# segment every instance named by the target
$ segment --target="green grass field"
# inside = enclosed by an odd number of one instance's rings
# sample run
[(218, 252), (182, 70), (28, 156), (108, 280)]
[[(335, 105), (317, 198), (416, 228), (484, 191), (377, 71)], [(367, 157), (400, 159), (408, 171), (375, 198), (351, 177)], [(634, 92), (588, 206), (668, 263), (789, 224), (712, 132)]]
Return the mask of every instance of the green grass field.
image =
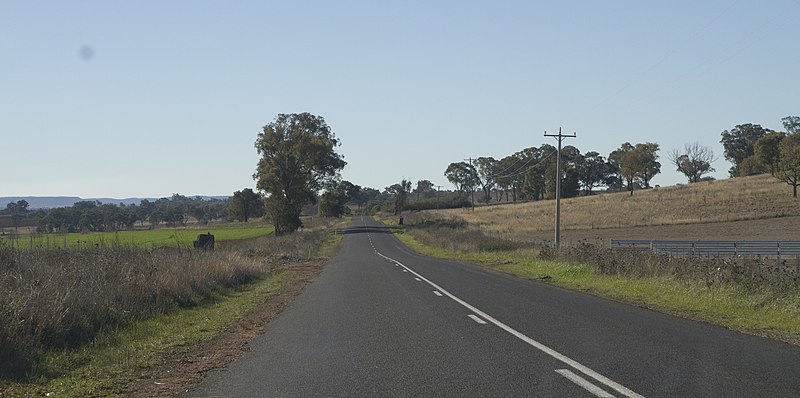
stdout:
[(247, 223), (230, 223), (206, 226), (202, 228), (192, 227), (110, 232), (56, 234), (21, 234), (18, 239), (13, 239), (9, 236), (0, 236), (0, 240), (22, 249), (37, 248), (67, 248), (90, 247), (97, 245), (106, 246), (120, 245), (142, 247), (191, 247), (198, 234), (205, 233), (210, 233), (214, 235), (217, 242), (247, 239), (271, 234), (274, 230), (272, 226), (264, 222), (251, 222)]

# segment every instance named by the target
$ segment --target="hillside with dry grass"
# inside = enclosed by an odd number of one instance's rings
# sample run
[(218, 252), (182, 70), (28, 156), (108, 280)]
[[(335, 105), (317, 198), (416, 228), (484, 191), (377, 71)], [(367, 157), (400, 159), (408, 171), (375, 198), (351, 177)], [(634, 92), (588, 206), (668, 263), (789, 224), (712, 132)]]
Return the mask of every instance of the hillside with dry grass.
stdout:
[[(792, 194), (791, 187), (767, 175), (753, 176), (636, 191), (632, 197), (627, 192), (603, 194), (562, 200), (562, 237), (565, 241), (623, 239), (732, 239), (736, 240), (759, 239), (800, 240), (800, 206)], [(464, 209), (456, 209), (436, 211), (440, 215), (462, 219), (487, 233), (517, 240), (542, 241), (553, 239), (555, 208), (554, 200), (533, 202), (477, 206), (474, 212)]]

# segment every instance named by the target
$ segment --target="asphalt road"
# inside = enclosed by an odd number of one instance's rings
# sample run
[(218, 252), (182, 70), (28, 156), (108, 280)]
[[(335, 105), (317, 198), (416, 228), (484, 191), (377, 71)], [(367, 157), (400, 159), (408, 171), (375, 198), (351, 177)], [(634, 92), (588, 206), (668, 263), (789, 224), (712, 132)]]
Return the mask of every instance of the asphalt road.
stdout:
[(189, 391), (191, 397), (398, 397), (414, 396), (581, 397), (800, 397), (800, 348), (668, 315), (463, 264), (429, 258), (411, 252), (372, 219), (356, 217), (350, 225), (341, 250), (318, 278), (250, 344), (250, 351), (238, 361), (215, 373)]

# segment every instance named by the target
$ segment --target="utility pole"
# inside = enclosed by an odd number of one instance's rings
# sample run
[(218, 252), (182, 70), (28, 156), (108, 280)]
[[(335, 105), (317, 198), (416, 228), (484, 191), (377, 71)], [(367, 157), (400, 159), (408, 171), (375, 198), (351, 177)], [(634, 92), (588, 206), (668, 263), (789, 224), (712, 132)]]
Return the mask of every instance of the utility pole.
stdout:
[[(475, 188), (476, 187), (472, 187), (471, 189), (472, 207), (472, 212), (474, 212), (475, 208), (474, 192)], [(469, 161), (469, 165), (474, 167), (473, 164), (472, 158), (471, 157), (468, 159), (464, 159), (465, 161)]]
[(443, 186), (439, 185), (436, 185), (437, 190), (436, 191), (436, 201), (437, 211), (439, 208), (439, 189)]
[(566, 138), (575, 138), (577, 133), (573, 133), (570, 135), (563, 135), (560, 127), (557, 135), (553, 134), (548, 134), (545, 130), (544, 137), (553, 137), (557, 139), (558, 143), (558, 147), (556, 157), (557, 157), (556, 180), (556, 205), (555, 228), (555, 243), (556, 247), (560, 247), (560, 208), (561, 186), (560, 154), (562, 146), (562, 141)]

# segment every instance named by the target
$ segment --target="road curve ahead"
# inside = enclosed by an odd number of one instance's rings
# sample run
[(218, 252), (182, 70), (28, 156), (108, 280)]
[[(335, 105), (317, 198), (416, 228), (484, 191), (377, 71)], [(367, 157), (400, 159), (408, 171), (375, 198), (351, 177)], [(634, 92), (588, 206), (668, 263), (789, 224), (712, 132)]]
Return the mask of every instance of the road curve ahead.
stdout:
[(250, 350), (241, 359), (216, 372), (187, 392), (190, 397), (460, 397), (464, 396), (531, 397), (800, 397), (800, 348), (703, 324), (467, 265), (420, 256), (406, 249), (384, 226), (366, 217), (355, 217), (348, 227), (341, 251), (311, 285), (250, 344)]

